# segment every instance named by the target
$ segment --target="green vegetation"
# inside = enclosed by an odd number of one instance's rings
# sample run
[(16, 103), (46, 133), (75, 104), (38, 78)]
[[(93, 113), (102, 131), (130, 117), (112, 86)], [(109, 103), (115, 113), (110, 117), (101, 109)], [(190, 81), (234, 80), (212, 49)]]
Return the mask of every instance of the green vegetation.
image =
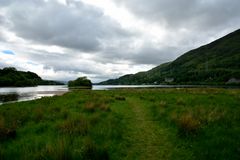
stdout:
[(139, 160), (178, 159), (205, 159), (220, 160), (227, 159), (229, 160), (240, 159), (240, 90), (220, 89), (127, 89), (123, 90), (97, 91), (88, 90), (74, 91), (61, 96), (47, 97), (38, 100), (11, 104), (5, 104), (0, 107), (0, 159), (53, 159), (78, 159), (86, 160), (97, 159), (106, 160), (110, 159), (117, 160), (123, 159), (130, 160), (135, 159)]
[(3, 94), (4, 95), (0, 94), (0, 103), (3, 102), (16, 101), (18, 100), (19, 96), (18, 94), (17, 94), (14, 93), (5, 95)]
[(7, 68), (0, 69), (0, 87), (8, 87), (13, 86), (22, 87), (29, 86), (46, 85), (60, 85), (63, 83), (52, 81), (46, 80), (42, 80), (38, 75), (32, 72), (27, 71), (29, 72), (17, 71), (15, 68), (11, 67), (5, 67)]
[(220, 84), (222, 85), (231, 82), (230, 79), (234, 78), (236, 79), (235, 83), (240, 84), (240, 30), (238, 30), (224, 37), (209, 44), (188, 52), (179, 57), (175, 61), (163, 64), (152, 69), (146, 72), (140, 72), (136, 74), (126, 75), (121, 77), (117, 79), (113, 79), (99, 83), (104, 85), (109, 84), (161, 84)]
[(90, 80), (88, 79), (86, 78), (88, 77), (81, 77), (77, 78), (77, 79), (73, 81), (69, 81), (68, 83), (68, 87), (75, 87), (88, 88), (92, 88), (92, 84)]

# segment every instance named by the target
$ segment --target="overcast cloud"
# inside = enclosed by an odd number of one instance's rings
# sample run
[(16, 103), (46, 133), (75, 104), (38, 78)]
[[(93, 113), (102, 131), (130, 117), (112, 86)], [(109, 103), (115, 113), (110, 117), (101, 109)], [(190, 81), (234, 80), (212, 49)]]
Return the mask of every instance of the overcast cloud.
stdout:
[(183, 29), (206, 30), (219, 28), (223, 29), (227, 29), (226, 26), (233, 25), (239, 26), (239, 21), (240, 9), (239, 11), (240, 4), (239, 0), (153, 0), (149, 1), (141, 0), (115, 0), (116, 3), (126, 6), (133, 13), (137, 16), (146, 20), (150, 22), (155, 22), (175, 30)]
[[(214, 40), (239, 28), (240, 24), (240, 0), (153, 0), (149, 1), (141, 0), (102, 0), (101, 3), (97, 0), (26, 0), (22, 1), (16, 0), (0, 0), (0, 67), (12, 66), (22, 70), (29, 70), (35, 72), (45, 79), (64, 80), (76, 79), (79, 76), (87, 76), (95, 82), (101, 81), (110, 78), (115, 78), (124, 74), (133, 73), (146, 70), (165, 62), (172, 61), (185, 52), (189, 50)], [(11, 55), (3, 54), (6, 50), (15, 53)]]

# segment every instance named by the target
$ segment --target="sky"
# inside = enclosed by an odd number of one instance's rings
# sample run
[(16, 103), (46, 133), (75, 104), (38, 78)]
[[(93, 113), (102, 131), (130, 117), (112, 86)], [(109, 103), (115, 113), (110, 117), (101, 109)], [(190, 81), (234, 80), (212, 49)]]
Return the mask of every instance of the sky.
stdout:
[(125, 74), (130, 74), (148, 70), (163, 63), (171, 61), (188, 51), (215, 40), (240, 28), (240, 0), (153, 0), (149, 1), (143, 0), (26, 0), (22, 1), (16, 0), (0, 0), (0, 68), (11, 66), (24, 71), (31, 71), (36, 73), (44, 79), (66, 81), (75, 79), (81, 76), (86, 76), (94, 82), (98, 82), (112, 78), (116, 78)]

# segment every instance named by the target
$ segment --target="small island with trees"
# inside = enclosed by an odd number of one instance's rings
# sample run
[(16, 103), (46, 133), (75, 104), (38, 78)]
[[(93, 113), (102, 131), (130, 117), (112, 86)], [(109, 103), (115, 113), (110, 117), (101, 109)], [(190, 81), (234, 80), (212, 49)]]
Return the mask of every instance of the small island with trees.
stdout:
[(80, 77), (75, 80), (71, 81), (68, 82), (68, 87), (75, 88), (76, 88), (91, 89), (92, 87), (92, 82), (88, 79), (86, 78), (88, 77)]

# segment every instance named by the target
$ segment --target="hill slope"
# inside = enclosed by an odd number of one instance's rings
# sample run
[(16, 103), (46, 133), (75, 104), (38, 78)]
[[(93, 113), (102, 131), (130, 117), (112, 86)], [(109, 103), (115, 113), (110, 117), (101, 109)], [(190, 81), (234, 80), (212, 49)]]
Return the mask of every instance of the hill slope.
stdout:
[(113, 85), (122, 84), (164, 84), (168, 83), (175, 84), (224, 84), (233, 78), (240, 79), (240, 29), (239, 29), (211, 43), (190, 51), (184, 54), (172, 62), (166, 63), (158, 66), (148, 71), (144, 72), (140, 72), (136, 74), (126, 75), (121, 77), (117, 79), (112, 79), (99, 83), (105, 85), (109, 84)]
[(15, 68), (11, 67), (7, 67), (7, 68), (0, 69), (0, 87), (5, 87), (16, 86), (23, 87), (28, 86), (45, 85), (56, 85), (63, 84), (58, 82), (46, 80), (41, 79), (36, 73), (30, 72), (17, 71)]

